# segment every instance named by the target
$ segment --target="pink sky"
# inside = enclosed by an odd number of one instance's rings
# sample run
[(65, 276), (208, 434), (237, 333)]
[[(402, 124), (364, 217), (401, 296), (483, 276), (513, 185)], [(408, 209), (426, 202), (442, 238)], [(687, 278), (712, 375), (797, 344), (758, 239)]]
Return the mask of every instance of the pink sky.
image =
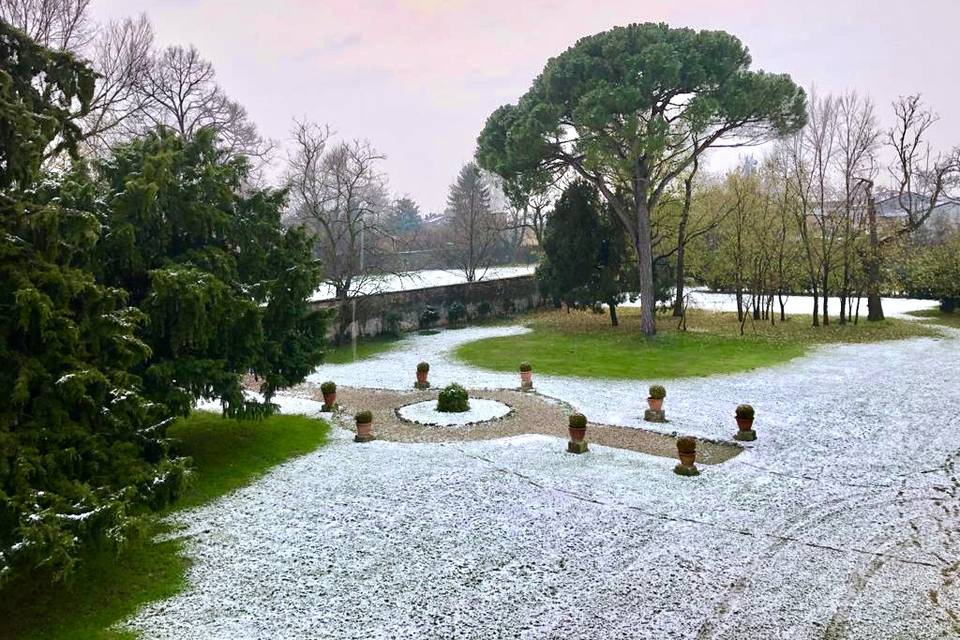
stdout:
[(95, 0), (94, 9), (99, 18), (113, 18), (146, 11), (154, 24), (159, 44), (194, 44), (215, 66), (225, 91), (244, 105), (267, 136), (286, 140), (294, 118), (306, 118), (331, 125), (343, 138), (365, 137), (388, 156), (385, 166), (393, 193), (412, 195), (426, 211), (442, 210), (448, 186), (463, 163), (471, 158), (476, 138), (490, 112), (503, 103), (516, 101), (549, 59), (585, 35), (630, 22), (663, 21), (672, 25), (728, 30), (750, 47), (755, 67), (790, 74), (804, 86), (828, 92), (856, 89), (873, 97), (885, 122), (889, 116), (889, 102), (900, 94), (920, 92), (941, 116), (932, 141), (944, 150), (960, 143), (960, 75), (957, 71), (959, 0), (670, 0), (483, 0), (315, 0)]

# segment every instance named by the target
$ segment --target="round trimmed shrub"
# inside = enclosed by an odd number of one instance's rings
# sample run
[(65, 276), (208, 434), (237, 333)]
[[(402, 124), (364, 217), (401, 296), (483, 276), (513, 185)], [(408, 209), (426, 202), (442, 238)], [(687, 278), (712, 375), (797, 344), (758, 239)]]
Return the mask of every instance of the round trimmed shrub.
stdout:
[(568, 421), (569, 427), (576, 428), (585, 428), (587, 425), (587, 419), (585, 415), (581, 413), (574, 413), (569, 416)]
[(691, 454), (696, 452), (696, 438), (689, 436), (683, 436), (677, 439), (677, 448), (680, 453)]
[(649, 387), (649, 397), (653, 399), (661, 399), (665, 398), (666, 394), (666, 390), (664, 386), (660, 385), (653, 385)]
[(450, 324), (456, 324), (464, 320), (467, 315), (467, 310), (464, 304), (458, 301), (451, 304), (448, 308), (447, 315), (447, 319)]
[(477, 313), (479, 317), (484, 318), (489, 315), (492, 311), (491, 305), (488, 301), (484, 300), (478, 305), (477, 309)]
[(444, 412), (464, 412), (469, 410), (469, 400), (467, 391), (464, 387), (456, 383), (451, 383), (439, 392), (437, 403), (437, 411)]
[(423, 361), (419, 363), (418, 363), (416, 368), (417, 372), (429, 372), (430, 368), (430, 366), (428, 362)]
[(440, 318), (438, 311), (433, 306), (427, 306), (421, 313), (418, 319), (419, 325), (421, 329), (426, 329), (434, 325)]
[(746, 419), (753, 419), (755, 415), (755, 411), (753, 407), (749, 404), (739, 404), (736, 409), (735, 414), (737, 418)]
[(368, 410), (365, 410), (360, 412), (355, 415), (355, 419), (356, 423), (361, 424), (371, 423), (373, 421), (373, 417), (372, 412)]
[(528, 362), (522, 362), (519, 366), (519, 371), (524, 372), (532, 371), (532, 365)]
[(321, 392), (324, 394), (330, 394), (336, 392), (337, 388), (336, 384), (332, 381), (325, 381), (320, 386)]

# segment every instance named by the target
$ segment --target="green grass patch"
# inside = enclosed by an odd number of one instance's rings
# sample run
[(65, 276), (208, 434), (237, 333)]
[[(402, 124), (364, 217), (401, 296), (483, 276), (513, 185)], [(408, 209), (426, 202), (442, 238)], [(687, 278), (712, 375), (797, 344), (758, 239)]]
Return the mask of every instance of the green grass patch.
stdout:
[[(146, 536), (118, 553), (103, 551), (89, 553), (66, 583), (51, 586), (45, 576), (37, 575), (30, 581), (13, 583), (0, 592), (0, 637), (30, 640), (113, 640), (136, 638), (134, 634), (110, 628), (148, 602), (173, 596), (184, 587), (189, 560), (182, 555), (182, 543), (178, 540), (154, 542), (153, 537), (170, 529), (156, 518), (151, 518)], [(301, 416), (274, 416), (261, 421), (241, 422), (225, 419), (215, 414), (199, 412), (174, 424), (168, 433), (178, 441), (177, 452), (193, 459), (194, 473), (180, 500), (166, 512), (200, 505), (249, 483), (276, 465), (296, 456), (311, 452), (328, 441), (329, 426), (322, 421)]]
[(666, 379), (737, 372), (778, 364), (799, 356), (816, 344), (869, 342), (935, 334), (930, 328), (909, 321), (887, 320), (880, 322), (812, 327), (808, 317), (796, 317), (774, 325), (767, 322), (747, 320), (742, 336), (735, 314), (690, 311), (686, 331), (678, 330), (676, 318), (658, 315), (658, 334), (649, 338), (640, 334), (637, 309), (623, 309), (619, 328), (610, 326), (607, 317), (589, 312), (570, 312), (550, 311), (538, 313), (528, 323), (533, 332), (522, 335), (486, 339), (462, 345), (455, 353), (459, 358), (475, 366), (502, 371), (516, 371), (520, 362), (529, 361), (538, 373), (612, 379)]
[(960, 328), (960, 311), (955, 311), (951, 313), (947, 313), (937, 309), (924, 310), (909, 312), (910, 315), (928, 320), (935, 323), (956, 328)]
[(358, 339), (355, 353), (353, 343), (348, 342), (338, 346), (328, 348), (325, 353), (324, 364), (344, 364), (366, 359), (394, 349), (401, 338), (390, 336), (382, 335), (373, 338)]

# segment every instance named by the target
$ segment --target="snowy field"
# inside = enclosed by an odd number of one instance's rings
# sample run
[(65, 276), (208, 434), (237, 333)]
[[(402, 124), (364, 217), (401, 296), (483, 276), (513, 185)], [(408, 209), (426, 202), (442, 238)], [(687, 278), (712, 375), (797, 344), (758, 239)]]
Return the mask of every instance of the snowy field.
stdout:
[[(466, 283), (463, 272), (452, 270), (422, 270), (386, 275), (365, 281), (357, 293), (365, 295), (390, 292), (412, 290), (430, 287)], [(478, 279), (486, 281), (529, 275), (535, 272), (536, 265), (519, 265), (515, 266), (494, 267), (482, 272), (478, 272)], [(326, 284), (319, 287), (311, 298), (312, 301), (330, 300), (335, 298), (335, 289), (331, 286)]]
[[(752, 402), (757, 409), (758, 440), (728, 463), (703, 467), (695, 479), (674, 476), (672, 460), (596, 446), (585, 456), (566, 455), (564, 441), (540, 435), (455, 444), (352, 443), (349, 432), (338, 430), (330, 446), (277, 468), (258, 482), (209, 505), (175, 516), (184, 526), (193, 563), (184, 593), (146, 607), (132, 622), (149, 638), (648, 638), (756, 640), (791, 639), (919, 640), (960, 636), (960, 485), (954, 465), (960, 450), (960, 331), (945, 330), (945, 336), (876, 344), (824, 347), (784, 365), (754, 372), (668, 382), (666, 429), (728, 439), (735, 429), (732, 413), (737, 402)], [(448, 351), (464, 341), (524, 331), (521, 327), (465, 329), (409, 338), (397, 349), (361, 363), (323, 367), (312, 380), (334, 379), (341, 385), (410, 389), (417, 361), (429, 360), (434, 387), (456, 380), (468, 387), (516, 387), (518, 375), (482, 371), (454, 362)], [(639, 426), (648, 382), (618, 382), (542, 376), (533, 372), (537, 391), (570, 402), (594, 421)], [(291, 411), (316, 412), (320, 405), (292, 399)]]
[[(735, 294), (712, 293), (702, 289), (689, 290), (689, 303), (692, 307), (709, 311), (735, 312), (737, 308)], [(913, 317), (905, 315), (909, 312), (937, 308), (937, 302), (932, 300), (901, 298), (883, 298), (882, 305), (886, 317)], [(812, 296), (798, 295), (788, 297), (785, 301), (785, 311), (787, 315), (812, 315), (813, 301)], [(840, 309), (840, 298), (828, 297), (828, 308), (831, 318), (838, 317)], [(860, 317), (865, 320), (867, 313), (867, 301), (864, 297), (860, 303)], [(640, 307), (639, 300), (622, 304), (628, 307)], [(778, 315), (780, 310), (779, 301), (775, 301), (774, 310)], [(854, 312), (856, 309), (856, 299), (852, 301)], [(820, 311), (822, 314), (822, 299), (820, 299)]]

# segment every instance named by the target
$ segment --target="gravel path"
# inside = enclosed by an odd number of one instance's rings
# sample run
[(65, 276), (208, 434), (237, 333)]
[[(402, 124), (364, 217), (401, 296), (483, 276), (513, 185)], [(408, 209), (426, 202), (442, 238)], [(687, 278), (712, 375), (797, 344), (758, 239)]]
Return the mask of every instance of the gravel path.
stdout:
[[(587, 456), (566, 455), (561, 438), (538, 434), (477, 441), (352, 443), (350, 431), (338, 430), (330, 446), (281, 466), (256, 483), (202, 508), (178, 514), (194, 562), (184, 593), (144, 608), (132, 622), (148, 638), (652, 638), (755, 640), (960, 638), (960, 484), (955, 467), (960, 451), (960, 332), (946, 330), (944, 338), (822, 348), (787, 364), (750, 373), (670, 382), (666, 407), (674, 428), (723, 439), (732, 433), (732, 406), (747, 400), (757, 406), (759, 439), (725, 464), (704, 465), (697, 479), (674, 476), (672, 459), (595, 445)], [(314, 381), (333, 378), (340, 384), (408, 390), (417, 361), (429, 359), (434, 385), (457, 381), (470, 388), (509, 388), (518, 384), (515, 375), (482, 372), (454, 362), (445, 353), (459, 342), (523, 329), (486, 328), (444, 332), (361, 364), (324, 367)], [(639, 426), (647, 381), (629, 383), (534, 376), (538, 391), (578, 406), (594, 421)]]
[[(487, 440), (529, 434), (541, 434), (563, 439), (568, 438), (567, 423), (570, 409), (558, 401), (535, 394), (508, 390), (471, 392), (471, 397), (485, 398), (500, 401), (512, 407), (514, 411), (504, 419), (459, 427), (440, 428), (422, 426), (403, 421), (396, 416), (395, 408), (428, 399), (436, 400), (437, 390), (400, 392), (396, 391), (339, 387), (337, 400), (347, 418), (340, 423), (346, 428), (351, 428), (348, 417), (361, 410), (371, 410), (374, 415), (374, 430), (378, 438), (399, 442), (446, 442)], [(648, 429), (615, 426), (590, 423), (587, 438), (590, 443), (625, 449), (673, 459), (677, 457), (675, 436)], [(697, 462), (705, 464), (716, 464), (724, 462), (740, 453), (742, 448), (736, 444), (701, 440), (698, 445)], [(316, 389), (302, 390), (317, 400), (322, 400), (322, 395)], [(562, 440), (557, 446), (564, 447)]]

